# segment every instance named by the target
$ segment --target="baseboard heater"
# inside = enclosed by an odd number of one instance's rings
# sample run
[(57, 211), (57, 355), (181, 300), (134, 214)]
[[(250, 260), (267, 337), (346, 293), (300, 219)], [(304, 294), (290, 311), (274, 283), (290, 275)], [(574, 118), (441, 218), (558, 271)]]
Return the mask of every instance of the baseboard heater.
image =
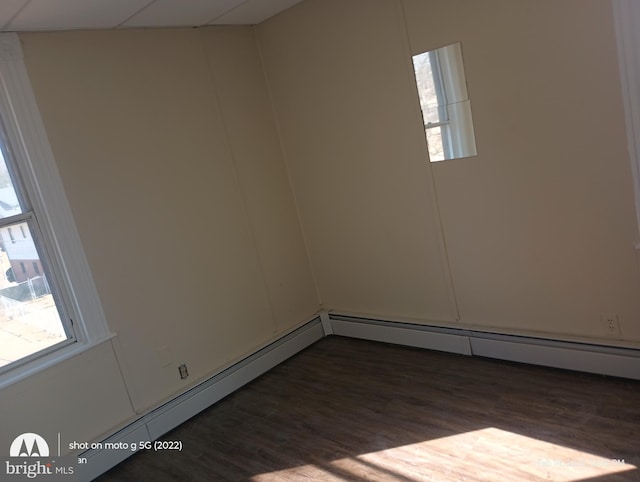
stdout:
[[(318, 316), (295, 330), (261, 349), (237, 363), (206, 380), (156, 409), (144, 415), (124, 428), (99, 443), (103, 447), (127, 445), (134, 443), (139, 447), (140, 442), (152, 442), (168, 432), (266, 372), (325, 336), (322, 324)], [(87, 451), (77, 456), (86, 460), (77, 465), (78, 480), (85, 481), (92, 480), (126, 459), (135, 453), (129, 450), (107, 450), (97, 449)]]
[[(152, 442), (202, 411), (325, 336), (336, 335), (474, 356), (479, 356), (640, 380), (640, 350), (522, 336), (518, 336), (366, 318), (324, 312), (302, 326), (138, 419), (101, 442), (102, 446), (125, 443), (129, 446), (134, 442), (139, 446), (140, 442)], [(96, 449), (78, 455), (87, 460), (77, 466), (78, 481), (92, 480), (135, 453), (128, 450), (104, 450)]]
[(423, 348), (474, 356), (478, 356), (606, 375), (640, 380), (640, 350), (580, 342), (561, 341), (527, 336), (508, 335), (463, 329), (441, 327), (365, 318), (329, 313), (328, 316), (333, 334), (337, 335)]

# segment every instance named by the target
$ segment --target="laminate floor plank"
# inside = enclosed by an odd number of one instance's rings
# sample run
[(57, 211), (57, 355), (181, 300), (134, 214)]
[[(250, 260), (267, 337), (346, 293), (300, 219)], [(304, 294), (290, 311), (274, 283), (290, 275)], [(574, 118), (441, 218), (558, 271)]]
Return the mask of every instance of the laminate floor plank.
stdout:
[(98, 479), (102, 482), (189, 481), (205, 482), (356, 481), (408, 482), (431, 481), (640, 481), (640, 381), (635, 381), (404, 347), (333, 336), (325, 338), (175, 429), (162, 439), (183, 441), (183, 452), (139, 452)]

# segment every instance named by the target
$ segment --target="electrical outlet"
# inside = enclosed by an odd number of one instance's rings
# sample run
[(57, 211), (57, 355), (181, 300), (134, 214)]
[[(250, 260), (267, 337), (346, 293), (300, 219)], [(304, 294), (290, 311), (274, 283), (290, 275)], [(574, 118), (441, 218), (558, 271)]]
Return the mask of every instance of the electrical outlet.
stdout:
[(620, 331), (618, 322), (618, 318), (617, 314), (601, 314), (601, 322), (604, 329), (606, 335), (611, 337), (620, 336)]
[(185, 379), (189, 376), (187, 366), (186, 364), (183, 364), (178, 367), (178, 368), (180, 376), (181, 379)]

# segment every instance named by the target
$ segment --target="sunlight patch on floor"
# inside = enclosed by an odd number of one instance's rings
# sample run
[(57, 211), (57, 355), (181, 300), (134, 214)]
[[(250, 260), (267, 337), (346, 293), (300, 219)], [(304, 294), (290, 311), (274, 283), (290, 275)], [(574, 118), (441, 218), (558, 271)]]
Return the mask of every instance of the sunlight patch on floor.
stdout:
[(492, 427), (483, 429), (454, 435), (322, 463), (311, 464), (254, 476), (251, 480), (256, 482), (302, 480), (342, 481), (349, 480), (417, 482), (426, 481), (483, 480), (489, 481), (501, 480), (548, 480), (558, 482), (572, 482), (624, 472), (638, 468), (618, 458), (620, 454), (607, 454), (611, 459)]

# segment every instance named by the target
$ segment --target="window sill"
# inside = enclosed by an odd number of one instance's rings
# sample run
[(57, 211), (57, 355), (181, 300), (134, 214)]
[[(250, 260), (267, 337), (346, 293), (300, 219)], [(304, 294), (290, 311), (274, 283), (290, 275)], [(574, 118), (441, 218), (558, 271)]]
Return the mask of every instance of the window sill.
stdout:
[(35, 375), (56, 365), (83, 353), (101, 344), (109, 341), (118, 335), (114, 333), (110, 333), (106, 336), (89, 342), (77, 342), (37, 359), (11, 370), (0, 377), (0, 390)]

